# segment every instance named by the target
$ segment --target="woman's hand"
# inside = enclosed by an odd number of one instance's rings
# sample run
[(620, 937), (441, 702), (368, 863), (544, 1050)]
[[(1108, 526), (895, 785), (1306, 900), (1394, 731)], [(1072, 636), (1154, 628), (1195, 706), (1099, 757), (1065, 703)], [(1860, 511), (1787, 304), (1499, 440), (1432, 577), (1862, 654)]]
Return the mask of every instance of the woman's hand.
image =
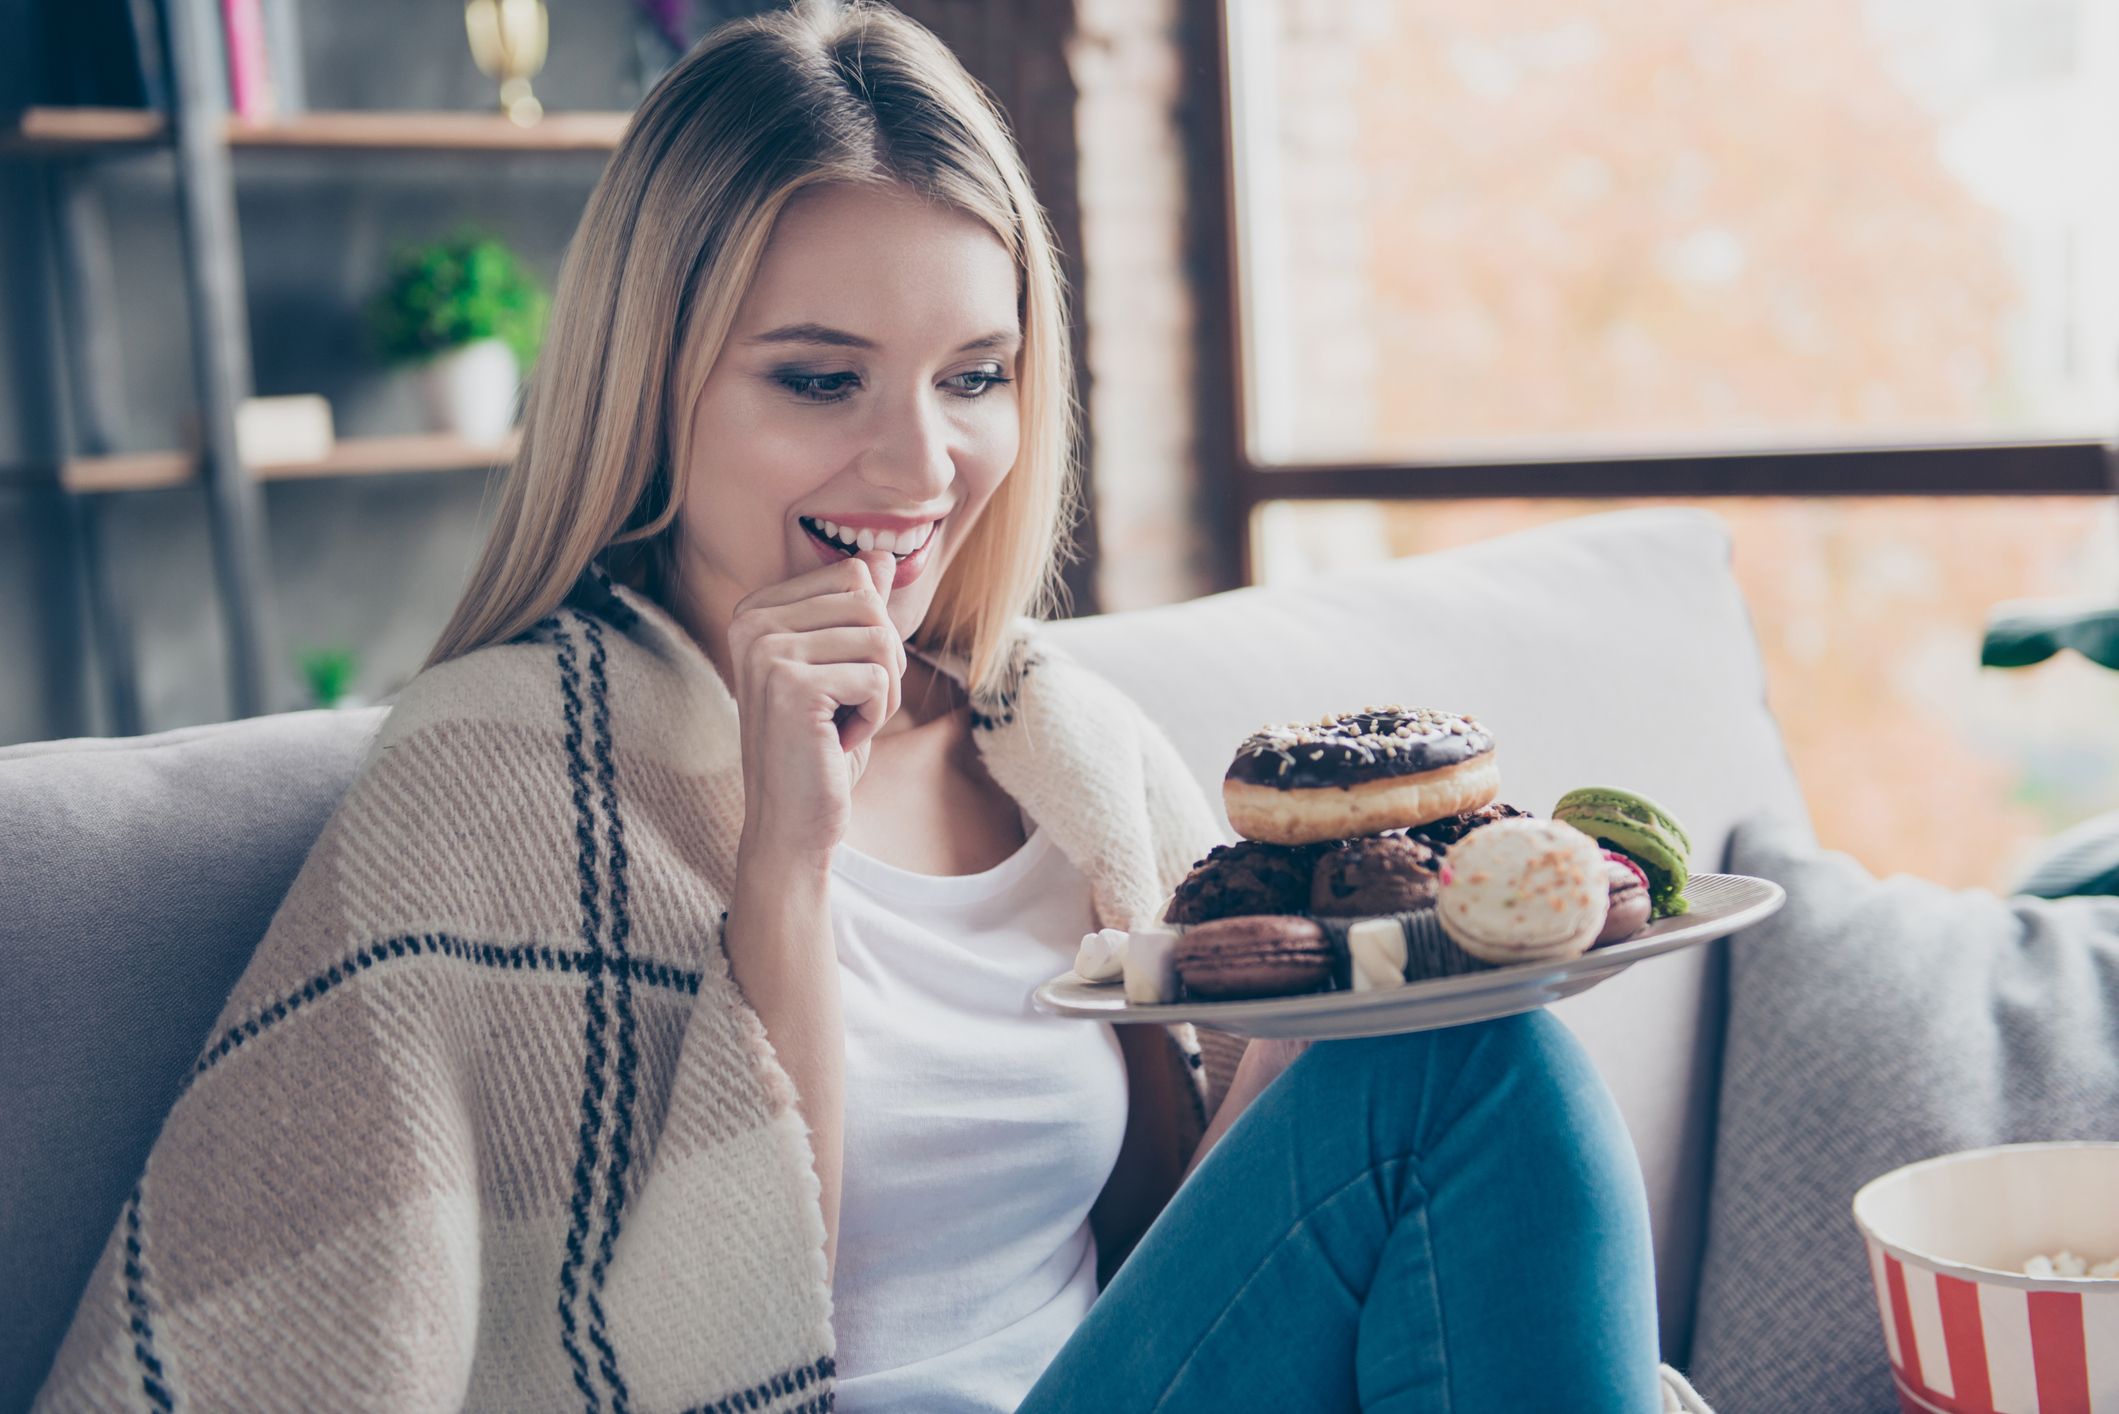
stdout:
[(756, 591), (738, 603), (731, 619), (728, 642), (739, 716), (745, 800), (744, 854), (823, 867), (849, 825), (852, 786), (865, 768), (871, 739), (899, 706), (907, 653), (886, 609), (896, 563), (887, 551), (868, 551)]

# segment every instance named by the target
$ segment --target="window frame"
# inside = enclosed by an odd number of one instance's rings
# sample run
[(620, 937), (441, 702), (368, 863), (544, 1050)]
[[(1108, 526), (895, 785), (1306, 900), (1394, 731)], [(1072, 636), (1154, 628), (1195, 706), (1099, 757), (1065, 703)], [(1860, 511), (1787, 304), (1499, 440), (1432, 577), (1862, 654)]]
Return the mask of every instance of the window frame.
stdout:
[(1203, 338), (1223, 351), (1218, 378), (1205, 379), (1200, 408), (1201, 446), (1209, 467), (1227, 467), (1225, 521), (1236, 553), (1220, 574), (1239, 586), (1255, 582), (1253, 534), (1258, 508), (1272, 501), (1679, 497), (2088, 496), (2119, 494), (2119, 444), (2090, 438), (1827, 445), (1797, 449), (1461, 461), (1263, 462), (1254, 459), (1249, 424), (1234, 83), (1228, 6), (1243, 0), (1194, 0), (1203, 53), (1192, 68), (1205, 76), (1202, 170), (1213, 182), (1199, 213)]

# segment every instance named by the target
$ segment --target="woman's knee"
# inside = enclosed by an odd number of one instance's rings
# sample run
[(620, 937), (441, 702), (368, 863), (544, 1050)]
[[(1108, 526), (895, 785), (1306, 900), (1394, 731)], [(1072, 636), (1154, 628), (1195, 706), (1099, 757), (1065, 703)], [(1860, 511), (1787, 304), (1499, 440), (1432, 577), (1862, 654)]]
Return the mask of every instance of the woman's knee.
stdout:
[(1346, 1082), (1363, 1078), (1392, 1085), (1412, 1076), (1456, 1080), (1491, 1080), (1505, 1074), (1530, 1073), (1570, 1081), (1594, 1076), (1594, 1066), (1569, 1029), (1542, 1008), (1486, 1021), (1430, 1030), (1320, 1042), (1312, 1045), (1297, 1064), (1317, 1073), (1319, 1083)]
[(1320, 1042), (1312, 1046), (1290, 1071), (1321, 1096), (1365, 1096), (1370, 1112), (1386, 1123), (1393, 1118), (1413, 1126), (1406, 1139), (1411, 1150), (1437, 1140), (1443, 1130), (1466, 1125), (1490, 1125), (1526, 1140), (1537, 1134), (1565, 1134), (1577, 1145), (1602, 1146), (1609, 1162), (1635, 1164), (1631, 1143), (1612, 1096), (1585, 1049), (1563, 1022), (1541, 1009), (1457, 1027), (1384, 1036)]

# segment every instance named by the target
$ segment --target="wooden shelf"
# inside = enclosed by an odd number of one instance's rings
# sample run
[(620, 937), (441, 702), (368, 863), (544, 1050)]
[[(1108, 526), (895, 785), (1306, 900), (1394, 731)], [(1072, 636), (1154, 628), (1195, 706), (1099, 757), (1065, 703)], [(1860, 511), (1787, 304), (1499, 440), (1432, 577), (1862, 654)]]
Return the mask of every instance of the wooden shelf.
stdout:
[(0, 135), (0, 152), (59, 152), (77, 149), (117, 149), (161, 144), (164, 139), (166, 120), (163, 114), (153, 110), (86, 108), (32, 108), (24, 110), (12, 129)]
[[(405, 436), (341, 439), (326, 457), (318, 461), (260, 464), (252, 471), (262, 481), (468, 469), (488, 469), (502, 465), (513, 457), (518, 439), (513, 435), (499, 444), (476, 444), (445, 434), (422, 434)], [(200, 473), (196, 454), (168, 451), (70, 459), (61, 465), (61, 482), (68, 491), (85, 494), (158, 489), (190, 485)]]
[[(424, 112), (379, 110), (305, 113), (283, 121), (255, 124), (231, 117), (227, 121), (227, 140), (233, 149), (368, 152), (608, 152), (615, 147), (632, 115), (625, 112), (550, 113), (533, 127), (520, 127), (498, 113), (450, 111)], [(163, 145), (167, 140), (167, 123), (163, 114), (151, 110), (46, 107), (25, 109), (11, 131), (0, 133), (0, 152), (61, 154), (111, 151)]]

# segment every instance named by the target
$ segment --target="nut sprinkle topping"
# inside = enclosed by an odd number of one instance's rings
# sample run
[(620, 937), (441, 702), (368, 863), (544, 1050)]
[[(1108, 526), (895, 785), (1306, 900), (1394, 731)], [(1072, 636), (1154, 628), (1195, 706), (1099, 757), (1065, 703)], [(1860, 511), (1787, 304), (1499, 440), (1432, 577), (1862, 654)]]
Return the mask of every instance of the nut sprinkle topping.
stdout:
[(1494, 741), (1475, 717), (1440, 709), (1388, 704), (1310, 721), (1269, 726), (1252, 733), (1237, 749), (1230, 776), (1273, 784), (1294, 784), (1280, 780), (1305, 766), (1359, 770), (1363, 775), (1391, 775), (1433, 769), (1491, 751)]

